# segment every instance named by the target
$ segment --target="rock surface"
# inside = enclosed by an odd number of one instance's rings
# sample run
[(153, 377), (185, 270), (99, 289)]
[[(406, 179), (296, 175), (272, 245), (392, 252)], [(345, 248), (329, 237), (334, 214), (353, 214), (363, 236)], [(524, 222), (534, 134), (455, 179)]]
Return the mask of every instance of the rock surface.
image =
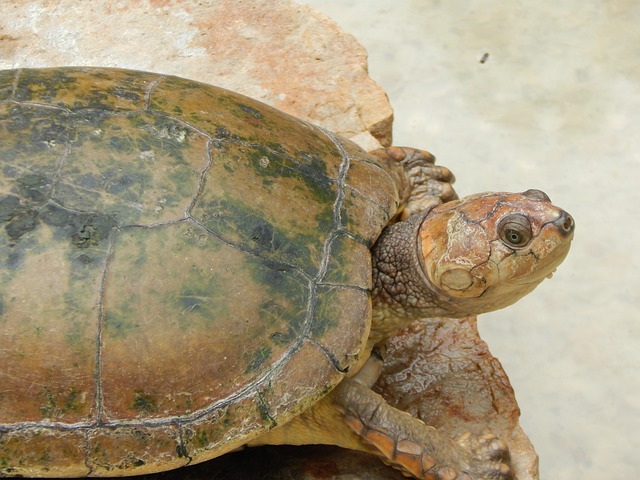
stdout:
[[(71, 0), (3, 0), (0, 4), (0, 68), (72, 65), (92, 65), (126, 67), (178, 75), (236, 90), (353, 139), (368, 149), (391, 143), (392, 112), (384, 92), (367, 76), (366, 53), (354, 38), (340, 31), (332, 21), (307, 7), (287, 0), (272, 1), (210, 0), (203, 1), (151, 0), (75, 2)], [(473, 320), (449, 320), (436, 325), (417, 324), (389, 342), (387, 368), (376, 388), (392, 403), (455, 436), (467, 431), (493, 431), (509, 444), (519, 480), (537, 480), (537, 456), (517, 424), (519, 413), (507, 376), (479, 337)], [(405, 478), (373, 457), (329, 447), (269, 447), (239, 452), (201, 465), (145, 478), (149, 480), (242, 478), (249, 479), (398, 479)]]
[(475, 318), (463, 319), (441, 319), (435, 322), (416, 322), (388, 342), (384, 372), (374, 389), (383, 395), (389, 403), (419, 418), (455, 438), (469, 431), (475, 433), (492, 432), (508, 444), (517, 478), (521, 480), (538, 478), (538, 459), (531, 444), (520, 428), (518, 421), (520, 414), (509, 380), (499, 361), (491, 355), (486, 343), (479, 336)]
[(240, 0), (132, 0), (125, 2), (113, 0), (82, 2), (71, 0), (3, 0), (0, 4), (0, 68), (76, 65), (115, 66), (173, 74), (224, 87), (252, 97), (349, 138), (356, 137), (369, 149), (391, 143), (392, 111), (385, 93), (367, 74), (367, 53), (353, 37), (342, 32), (334, 22), (307, 6), (288, 0), (254, 0), (247, 2)]

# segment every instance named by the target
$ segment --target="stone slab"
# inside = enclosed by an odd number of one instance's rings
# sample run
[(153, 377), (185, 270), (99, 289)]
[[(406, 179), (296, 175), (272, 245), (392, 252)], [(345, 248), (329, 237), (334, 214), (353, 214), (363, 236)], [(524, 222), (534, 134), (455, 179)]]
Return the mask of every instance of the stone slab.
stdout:
[(309, 7), (289, 0), (205, 0), (201, 1), (179, 0), (95, 0), (87, 3), (70, 0), (3, 0), (0, 4), (0, 68), (82, 65), (123, 67), (177, 75), (227, 88), (257, 99), (349, 138), (355, 137), (367, 149), (391, 143), (392, 111), (385, 92), (368, 76), (366, 52), (354, 37), (341, 31), (335, 22)]

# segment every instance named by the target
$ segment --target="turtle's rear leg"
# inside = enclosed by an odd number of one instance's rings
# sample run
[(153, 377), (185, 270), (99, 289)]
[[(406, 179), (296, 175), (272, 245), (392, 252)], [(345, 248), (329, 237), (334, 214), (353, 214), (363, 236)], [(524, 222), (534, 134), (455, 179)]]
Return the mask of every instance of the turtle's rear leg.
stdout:
[(491, 434), (476, 436), (466, 434), (457, 442), (412, 416), (391, 406), (379, 395), (370, 390), (370, 380), (376, 376), (371, 373), (372, 366), (368, 365), (353, 379), (345, 379), (331, 394), (333, 402), (342, 412), (347, 425), (380, 455), (388, 463), (405, 473), (420, 479), (439, 480), (506, 480), (512, 478), (512, 472), (508, 464), (508, 452), (505, 444)]
[(432, 208), (438, 204), (457, 199), (458, 197), (452, 185), (456, 181), (453, 173), (447, 168), (435, 164), (435, 157), (426, 151), (408, 147), (387, 147), (368, 152), (385, 161), (402, 165), (408, 177), (409, 183), (401, 194), (405, 203), (405, 207), (401, 219), (405, 219), (410, 215), (417, 212)]

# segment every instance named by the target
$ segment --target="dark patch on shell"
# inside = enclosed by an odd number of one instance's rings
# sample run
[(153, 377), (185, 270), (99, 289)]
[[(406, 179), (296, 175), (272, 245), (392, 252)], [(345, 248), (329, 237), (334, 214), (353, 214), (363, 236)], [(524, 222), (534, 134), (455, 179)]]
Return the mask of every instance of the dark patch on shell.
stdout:
[(126, 89), (121, 87), (114, 87), (109, 91), (114, 97), (130, 100), (138, 100), (142, 97), (139, 94)]
[(75, 131), (72, 125), (53, 119), (41, 119), (43, 120), (34, 121), (30, 126), (31, 133), (30, 138), (32, 145), (41, 149), (46, 149), (51, 145), (60, 144), (62, 145), (70, 143), (71, 139), (75, 138)]
[(34, 230), (37, 225), (37, 212), (23, 205), (18, 197), (12, 196), (7, 196), (0, 199), (0, 221), (5, 223), (5, 230), (9, 238), (15, 241), (27, 233)]
[(177, 454), (179, 458), (190, 458), (189, 455), (187, 448), (182, 444), (178, 444), (177, 446), (176, 444), (176, 454)]
[(272, 352), (270, 347), (266, 346), (260, 348), (253, 352), (244, 373), (248, 373), (252, 372), (256, 370), (266, 361), (270, 359)]
[(7, 196), (0, 199), (0, 222), (7, 222), (11, 220), (23, 210), (18, 197), (12, 196)]
[(109, 236), (111, 230), (117, 226), (116, 220), (110, 216), (102, 213), (96, 213), (74, 212), (63, 208), (55, 204), (49, 203), (42, 210), (40, 214), (42, 221), (49, 225), (56, 227), (61, 231), (64, 231), (73, 245), (79, 248), (85, 248), (102, 244)]
[(135, 392), (135, 397), (131, 407), (134, 410), (141, 413), (151, 413), (155, 412), (156, 408), (156, 402), (154, 398), (150, 395), (143, 392)]
[(20, 194), (35, 203), (44, 203), (48, 197), (48, 192), (51, 186), (51, 181), (45, 176), (37, 174), (27, 174), (17, 179), (16, 183)]
[(262, 120), (263, 116), (261, 112), (254, 108), (250, 106), (244, 104), (238, 103), (239, 108), (243, 111), (248, 114), (253, 118), (257, 120)]
[(253, 252), (257, 255), (264, 255), (268, 258), (278, 259), (284, 262), (290, 262), (308, 271), (313, 272), (313, 266), (309, 264), (310, 260), (310, 253), (306, 246), (310, 242), (301, 236), (292, 238), (284, 232), (267, 222), (260, 213), (250, 210), (246, 206), (221, 200), (216, 200), (200, 207), (208, 212), (207, 217), (202, 219), (205, 226), (225, 239), (236, 237), (246, 239), (238, 246), (244, 250)]
[(37, 227), (37, 213), (32, 210), (27, 210), (16, 216), (4, 227), (7, 234), (11, 239), (15, 240), (32, 231)]
[(279, 250), (287, 242), (282, 236), (277, 234), (274, 230), (273, 225), (266, 221), (258, 220), (254, 227), (251, 230), (250, 238), (252, 239), (261, 250), (274, 251)]

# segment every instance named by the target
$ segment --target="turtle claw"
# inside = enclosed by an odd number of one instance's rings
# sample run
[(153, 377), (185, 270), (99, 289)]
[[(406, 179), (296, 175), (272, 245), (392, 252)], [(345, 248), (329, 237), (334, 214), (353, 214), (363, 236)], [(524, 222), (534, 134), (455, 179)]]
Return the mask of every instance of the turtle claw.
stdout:
[(471, 468), (476, 476), (471, 476), (457, 477), (461, 480), (487, 479), (488, 480), (510, 480), (514, 478), (513, 472), (508, 464), (510, 456), (507, 445), (493, 434), (473, 435), (470, 433), (466, 433), (457, 440), (459, 444), (471, 453)]

